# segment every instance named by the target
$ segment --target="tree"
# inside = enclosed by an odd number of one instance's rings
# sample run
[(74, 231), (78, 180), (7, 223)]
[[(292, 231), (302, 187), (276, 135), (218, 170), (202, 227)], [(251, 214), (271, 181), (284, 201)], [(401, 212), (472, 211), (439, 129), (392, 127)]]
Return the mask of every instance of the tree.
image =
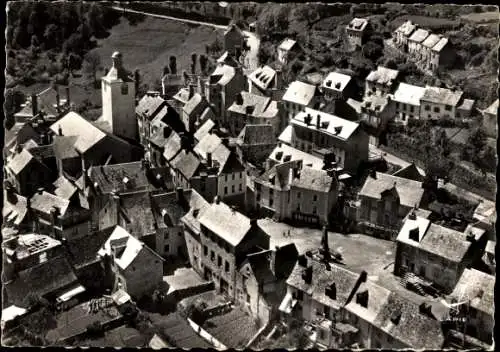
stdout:
[(165, 65), (162, 72), (162, 76), (164, 76), (170, 74), (170, 70), (168, 64), (166, 67)]
[(74, 53), (70, 53), (69, 57), (68, 58), (68, 67), (71, 73), (73, 73), (74, 70), (79, 70), (82, 64), (82, 58), (78, 55)]
[(205, 75), (207, 71), (208, 58), (204, 55), (203, 54), (199, 56), (199, 61), (201, 73)]
[(192, 61), (191, 66), (191, 72), (192, 74), (196, 74), (196, 67), (197, 59), (197, 55), (196, 53), (192, 53), (191, 57)]
[(383, 47), (376, 43), (370, 41), (365, 44), (362, 48), (363, 55), (368, 59), (375, 61), (382, 56), (383, 52)]
[(139, 69), (136, 68), (134, 71), (134, 79), (135, 87), (136, 97), (139, 93), (139, 90), (140, 84), (142, 80), (141, 75)]
[(468, 139), (468, 145), (470, 145), (474, 148), (474, 152), (477, 153), (481, 152), (486, 145), (487, 143), (487, 137), (486, 133), (482, 127), (475, 129)]
[(52, 23), (45, 28), (45, 29), (43, 37), (45, 44), (46, 42), (46, 47), (49, 48), (59, 47), (60, 43), (59, 42), (59, 30), (56, 24)]
[(169, 61), (170, 72), (175, 75), (177, 74), (177, 66), (176, 57), (174, 56), (170, 56)]
[(281, 32), (287, 32), (289, 28), (289, 19), (288, 10), (284, 7), (282, 7), (278, 13), (275, 19), (276, 29), (277, 30)]
[(97, 86), (97, 72), (101, 64), (101, 61), (100, 56), (97, 52), (93, 51), (87, 53), (84, 58), (84, 69), (87, 73), (92, 75), (93, 79), (93, 83), (96, 88)]

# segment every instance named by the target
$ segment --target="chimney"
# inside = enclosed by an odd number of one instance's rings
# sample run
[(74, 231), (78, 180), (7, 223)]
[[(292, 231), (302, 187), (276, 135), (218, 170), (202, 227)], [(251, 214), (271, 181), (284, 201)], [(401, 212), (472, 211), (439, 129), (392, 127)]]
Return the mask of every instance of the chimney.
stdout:
[(35, 92), (31, 96), (32, 113), (33, 117), (37, 116), (38, 112), (38, 97)]
[(340, 134), (342, 130), (342, 126), (338, 126), (334, 128), (335, 132), (336, 135)]
[(326, 226), (323, 226), (323, 230), (322, 228), (323, 233), (321, 243), (323, 252), (324, 260), (327, 262), (329, 262), (331, 258), (330, 257), (330, 252), (328, 240), (328, 231)]
[(331, 299), (334, 300), (336, 300), (336, 285), (334, 281), (331, 285), (325, 288), (325, 295)]
[(400, 311), (396, 311), (391, 315), (390, 319), (393, 324), (398, 325), (400, 321), (401, 317), (401, 313)]
[(219, 204), (220, 202), (220, 197), (219, 196), (215, 196), (214, 199), (214, 204)]
[(419, 310), (420, 314), (427, 315), (425, 316), (433, 317), (432, 310), (432, 306), (429, 304), (425, 302), (423, 302), (423, 303), (419, 305)]
[(70, 88), (68, 85), (66, 88), (66, 102), (68, 109), (70, 106), (71, 101), (70, 98)]
[(375, 169), (371, 169), (370, 172), (370, 176), (375, 179), (377, 179), (377, 173)]
[(59, 136), (63, 136), (63, 132), (62, 127), (59, 123), (58, 128), (58, 134)]
[(20, 144), (16, 144), (16, 149), (15, 147), (16, 153), (21, 153), (23, 149), (23, 146)]
[(408, 217), (409, 220), (414, 220), (415, 222), (416, 218), (416, 215), (414, 209), (410, 212), (410, 213)]
[(466, 235), (466, 240), (473, 243), (475, 242), (475, 236), (472, 231), (473, 230), (469, 230)]
[(320, 129), (321, 125), (321, 115), (319, 114), (318, 113), (317, 118), (316, 125), (317, 129)]
[(238, 105), (243, 105), (243, 98), (241, 93), (238, 93), (235, 98), (235, 103)]
[(339, 83), (338, 81), (335, 85), (336, 90), (337, 89), (340, 89), (341, 85), (340, 81)]
[(246, 114), (249, 115), (253, 114), (255, 107), (253, 106), (246, 106), (245, 109)]
[(57, 220), (59, 213), (59, 209), (55, 206), (51, 208), (50, 212), (51, 220), (52, 232), (53, 238), (58, 239), (59, 239), (59, 236), (56, 228), (57, 224)]
[(122, 66), (122, 54), (120, 53), (121, 52), (115, 51), (112, 55), (113, 68), (118, 69), (120, 69)]
[(166, 85), (167, 75), (163, 75), (161, 80), (162, 86), (162, 96), (165, 98), (167, 95), (167, 89)]
[(82, 172), (83, 186), (83, 190), (85, 191), (87, 183), (87, 172), (85, 164), (85, 159), (83, 157), (81, 158)]
[(7, 192), (7, 200), (12, 204), (16, 204), (17, 202), (17, 197), (14, 191), (14, 188), (10, 182), (8, 182), (7, 184), (6, 182), (5, 188)]
[(116, 207), (116, 225), (119, 225), (120, 213), (120, 197), (117, 193), (117, 192), (113, 190), (111, 193), (113, 205)]
[(43, 194), (44, 188), (39, 188), (38, 187), (37, 192), (39, 195)]
[(184, 198), (184, 192), (182, 187), (177, 187), (176, 190), (176, 199), (177, 203), (179, 203), (183, 202)]
[(312, 266), (308, 266), (304, 271), (302, 274), (302, 278), (306, 284), (311, 284), (312, 282), (312, 278), (313, 270)]
[(209, 152), (206, 155), (207, 165), (210, 169), (212, 166), (212, 154), (213, 153)]
[(191, 83), (189, 86), (189, 95), (188, 99), (191, 99), (194, 95), (194, 87)]

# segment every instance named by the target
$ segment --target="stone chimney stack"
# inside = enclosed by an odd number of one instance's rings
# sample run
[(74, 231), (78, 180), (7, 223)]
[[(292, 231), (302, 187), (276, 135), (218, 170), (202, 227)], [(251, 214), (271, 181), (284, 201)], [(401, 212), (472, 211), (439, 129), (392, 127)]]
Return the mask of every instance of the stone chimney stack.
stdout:
[(182, 202), (184, 197), (184, 193), (182, 192), (184, 192), (182, 187), (177, 187), (176, 190), (176, 199), (177, 203), (181, 203)]
[(54, 238), (59, 240), (60, 238), (56, 228), (58, 220), (59, 210), (57, 207), (52, 207), (50, 211), (51, 219), (52, 234)]
[(210, 169), (212, 166), (212, 154), (213, 153), (209, 152), (205, 155), (207, 156), (206, 160), (207, 158), (207, 165)]
[(193, 85), (191, 83), (189, 86), (189, 95), (188, 99), (190, 99), (194, 96), (194, 92), (195, 90)]
[(122, 68), (122, 54), (119, 52), (117, 51), (112, 54), (112, 56), (113, 68), (117, 69), (117, 70)]

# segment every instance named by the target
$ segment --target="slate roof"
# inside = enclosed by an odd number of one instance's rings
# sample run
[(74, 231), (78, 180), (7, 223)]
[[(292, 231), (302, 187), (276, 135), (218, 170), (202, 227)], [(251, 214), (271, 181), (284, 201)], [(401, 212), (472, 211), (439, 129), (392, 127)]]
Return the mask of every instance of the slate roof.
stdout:
[(234, 67), (227, 65), (223, 64), (218, 66), (217, 66), (213, 73), (211, 74), (210, 81), (211, 84), (218, 84), (224, 86), (232, 80), (236, 73), (236, 71)]
[[(355, 292), (350, 302), (346, 305), (345, 309), (349, 311), (349, 312), (370, 323), (374, 322), (377, 316), (381, 312), (388, 300), (391, 293), (391, 291), (371, 281), (367, 280), (362, 283)], [(366, 308), (357, 302), (357, 295), (364, 292), (368, 292), (368, 300)]]
[(208, 107), (208, 103), (205, 98), (198, 93), (195, 93), (186, 103), (183, 109), (184, 112), (189, 115), (200, 113), (207, 107)]
[(420, 101), (425, 92), (425, 88), (405, 83), (401, 82), (395, 92), (393, 97), (394, 101), (399, 102), (404, 104), (408, 104), (416, 106), (420, 106)]
[(286, 144), (281, 144), (276, 147), (271, 153), (268, 158), (273, 161), (277, 161), (279, 163), (283, 163), (286, 156), (290, 155), (290, 161), (302, 160), (304, 166), (308, 166), (318, 170), (322, 169), (324, 164), (322, 159), (311, 154), (302, 151), (292, 147)]
[[(335, 264), (330, 264), (330, 271), (325, 270), (325, 265), (315, 260), (308, 258), (308, 265), (312, 266), (312, 279), (311, 284), (306, 283), (302, 277), (303, 272), (306, 268), (297, 263), (287, 281), (287, 285), (291, 286), (303, 292), (312, 297), (312, 299), (324, 305), (338, 309), (347, 303), (349, 296), (354, 288), (355, 284), (358, 279), (359, 275)], [(336, 300), (332, 299), (325, 294), (325, 289), (329, 287), (335, 282), (336, 292)]]
[(106, 137), (106, 134), (96, 127), (91, 123), (75, 112), (71, 111), (59, 120), (50, 126), (50, 128), (55, 134), (59, 134), (59, 128), (61, 127), (64, 136), (79, 136), (74, 146), (79, 152), (84, 153), (95, 145), (104, 138)]
[(399, 74), (399, 71), (380, 66), (378, 66), (376, 70), (370, 72), (368, 76), (366, 77), (366, 81), (372, 82), (385, 85), (388, 86), (392, 86), (392, 85), (396, 80)]
[(429, 36), (430, 32), (424, 29), (417, 29), (409, 38), (410, 41), (413, 41), (417, 43), (421, 43), (422, 42)]
[(61, 159), (61, 160), (80, 157), (77, 151), (74, 147), (78, 139), (78, 136), (60, 136), (56, 135), (58, 136), (54, 136), (54, 153), (57, 159)]
[(243, 349), (252, 338), (257, 333), (259, 329), (253, 318), (242, 309), (236, 306), (230, 311), (224, 314), (216, 315), (206, 320), (202, 326), (205, 330), (226, 346), (229, 346), (235, 349)]
[(300, 173), (299, 177), (293, 179), (291, 185), (292, 186), (298, 188), (319, 192), (323, 192), (327, 193), (335, 189), (336, 184), (336, 180), (332, 177), (328, 176), (326, 171), (322, 170), (319, 170), (307, 167), (303, 167)]
[(355, 18), (351, 20), (347, 27), (351, 30), (362, 31), (365, 29), (368, 23), (368, 20), (364, 18)]
[(70, 204), (69, 200), (60, 197), (49, 193), (43, 190), (42, 194), (36, 193), (32, 196), (31, 201), (31, 208), (40, 212), (46, 214), (50, 215), (50, 212), (53, 207), (56, 207), (59, 211), (59, 215), (64, 216)]
[(164, 99), (160, 96), (156, 96), (145, 94), (139, 101), (136, 107), (136, 112), (138, 115), (145, 116), (151, 121), (156, 115), (163, 107), (166, 103)]
[(427, 101), (432, 102), (438, 104), (456, 106), (459, 102), (463, 94), (463, 91), (453, 91), (449, 89), (445, 88), (426, 86), (425, 92), (421, 99), (423, 101)]
[[(114, 191), (121, 193), (128, 193), (148, 190), (148, 186), (151, 190), (168, 186), (171, 178), (168, 168), (150, 168), (149, 171), (143, 169), (142, 162), (134, 162), (91, 167), (89, 170), (89, 177), (94, 187), (97, 183), (98, 191), (104, 194), (108, 194)], [(162, 175), (163, 183), (161, 184), (155, 179), (158, 174)], [(128, 180), (127, 184), (124, 180)]]
[[(406, 219), (397, 237), (397, 241), (421, 249), (425, 251), (454, 262), (461, 262), (470, 248), (472, 243), (465, 238), (467, 234), (432, 223), (428, 220), (417, 216), (416, 220)], [(419, 228), (419, 242), (410, 239), (409, 232), (415, 228)]]
[(209, 349), (214, 347), (195, 332), (189, 324), (187, 320), (180, 315), (179, 313), (175, 312), (162, 317), (161, 321), (156, 324), (156, 325), (167, 342), (179, 348), (192, 349), (192, 348)]
[(262, 124), (255, 125), (251, 125), (247, 124), (242, 130), (239, 135), (238, 138), (241, 144), (248, 145), (271, 144), (275, 144), (276, 140), (274, 132), (272, 125)]
[(181, 149), (181, 138), (178, 134), (173, 131), (167, 139), (166, 143), (164, 147), (164, 151), (163, 156), (164, 156), (166, 160), (170, 161), (178, 154)]
[(282, 100), (294, 103), (305, 106), (309, 105), (314, 97), (317, 93), (317, 87), (309, 84), (298, 81), (295, 81), (290, 84), (283, 97)]
[(8, 191), (4, 190), (4, 198), (2, 213), (3, 219), (5, 223), (13, 222), (14, 225), (20, 225), (25, 219), (28, 214), (27, 202), (27, 198), (15, 193), (12, 194), (12, 202), (9, 199)]
[(20, 153), (16, 154), (7, 164), (7, 166), (15, 175), (19, 175), (30, 163), (34, 158), (32, 154), (25, 149), (23, 149)]
[(112, 252), (111, 246), (111, 242), (115, 240), (121, 240), (121, 239), (125, 241), (125, 248), (121, 254), (122, 255), (115, 255), (114, 258), (115, 263), (123, 270), (125, 270), (134, 262), (137, 257), (146, 251), (152, 254), (162, 261), (165, 261), (159, 255), (148, 247), (142, 242), (134, 237), (123, 228), (117, 225), (108, 239), (101, 248), (97, 254), (102, 257), (107, 254), (111, 256)]
[(53, 184), (54, 188), (55, 186), (54, 194), (59, 197), (68, 200), (77, 192), (78, 188), (69, 181), (66, 177), (62, 176), (60, 176)]
[(125, 195), (120, 197), (120, 209), (128, 220), (126, 225), (127, 231), (137, 239), (155, 232), (155, 225), (156, 221), (153, 213), (150, 195), (148, 192), (142, 192)]
[(19, 306), (26, 306), (23, 300), (30, 293), (42, 296), (57, 291), (77, 282), (77, 278), (69, 263), (65, 257), (59, 256), (25, 270), (18, 273), (18, 277), (13, 281), (4, 285), (5, 293), (7, 297), (4, 296), (4, 300), (11, 302)]
[(252, 82), (260, 88), (265, 90), (269, 88), (275, 80), (276, 72), (272, 67), (265, 65), (267, 66), (260, 67), (253, 71), (248, 77)]
[[(163, 227), (167, 226), (164, 222), (162, 211), (166, 211), (172, 224), (171, 226), (176, 226), (181, 223), (182, 218), (186, 217), (192, 208), (200, 209), (201, 207), (208, 204), (195, 190), (191, 189), (182, 190), (182, 197), (179, 202), (177, 199), (177, 191), (152, 195), (153, 211), (154, 215), (157, 220), (158, 226)], [(196, 220), (194, 217), (189, 220)]]
[(423, 182), (425, 175), (422, 175), (415, 164), (413, 162), (407, 166), (400, 169), (391, 175), (395, 176), (410, 179), (421, 182)]
[(215, 126), (215, 122), (212, 121), (214, 120), (208, 119), (206, 122), (201, 125), (195, 133), (194, 136), (197, 141), (199, 141), (209, 134)]
[(191, 195), (189, 198), (189, 203), (190, 207), (187, 213), (183, 217), (182, 215), (181, 221), (193, 231), (198, 233), (201, 229), (199, 220), (205, 211), (210, 205), (202, 196), (193, 189), (191, 191), (190, 189)]
[(401, 33), (405, 36), (410, 36), (417, 27), (417, 26), (410, 21), (409, 20), (405, 22), (401, 25), (401, 26), (397, 28), (395, 32)]
[[(248, 115), (256, 117), (265, 117), (268, 115), (272, 115), (268, 117), (273, 117), (277, 115), (277, 110), (274, 111), (274, 114), (266, 114), (267, 110), (273, 108), (270, 106), (271, 102), (271, 98), (243, 91), (239, 93), (242, 99), (242, 104), (238, 104), (236, 100), (228, 109), (229, 111), (245, 115)], [(252, 107), (252, 111), (249, 115), (246, 110), (248, 107)]]
[(434, 34), (430, 34), (422, 43), (422, 45), (428, 48), (432, 48), (440, 41), (441, 37), (438, 35)]
[(201, 164), (201, 160), (193, 153), (182, 150), (171, 162), (173, 168), (179, 171), (185, 178), (189, 179), (195, 176)]
[[(320, 117), (320, 126), (321, 130), (342, 140), (348, 140), (354, 133), (358, 129), (359, 125), (358, 123), (341, 118), (337, 116), (316, 110), (306, 108), (304, 112), (303, 110), (293, 117), (291, 124), (317, 130), (317, 124), (318, 114)], [(305, 121), (305, 120), (308, 115), (312, 118), (308, 126)], [(324, 123), (328, 123), (326, 128), (321, 125)], [(337, 134), (337, 132), (340, 127), (340, 130)]]
[(4, 147), (10, 147), (13, 143), (17, 141), (17, 138), (21, 131), (26, 130), (28, 131), (23, 133), (24, 136), (25, 134), (31, 138), (38, 138), (39, 136), (38, 132), (32, 127), (30, 123), (19, 123), (14, 124), (9, 130), (4, 129), (4, 137), (5, 143)]
[[(395, 293), (391, 293), (386, 303), (376, 318), (374, 324), (377, 327), (408, 346), (414, 349), (418, 349), (437, 350), (442, 349), (445, 339), (441, 326), (441, 322), (420, 313), (418, 305), (400, 296)], [(400, 315), (398, 324), (394, 324), (391, 320), (391, 316)]]
[(323, 81), (322, 83), (322, 87), (325, 88), (334, 90), (342, 92), (352, 79), (351, 76), (336, 72), (330, 72), (327, 76)]
[(465, 269), (450, 297), (451, 298), (455, 298), (459, 303), (470, 298), (470, 306), (491, 316), (494, 316), (494, 302), (495, 280), (494, 276), (484, 273), (475, 269)]
[(359, 194), (359, 195), (375, 199), (381, 199), (381, 194), (385, 191), (391, 189), (396, 182), (396, 189), (400, 198), (400, 203), (407, 207), (413, 207), (420, 204), (422, 198), (424, 193), (421, 182), (411, 180), (399, 177), (378, 172), (376, 172), (376, 178), (368, 176)]
[(498, 114), (499, 99), (498, 99), (490, 105), (484, 112), (485, 113), (497, 116)]
[(114, 230), (113, 226), (105, 229), (68, 241), (68, 249), (70, 254), (69, 257), (72, 263), (77, 267), (85, 266), (93, 263), (99, 260), (98, 255), (99, 251), (110, 236)]
[[(270, 262), (272, 254), (272, 250), (266, 250), (257, 253), (247, 254), (246, 261), (250, 267), (258, 284), (267, 284), (275, 282), (277, 279), (272, 271)], [(244, 271), (243, 270), (245, 263), (243, 261), (240, 271)]]
[(208, 153), (212, 153), (212, 159), (216, 161), (219, 165), (219, 173), (223, 170), (232, 152), (222, 143), (222, 139), (214, 134), (208, 134), (195, 146), (194, 151), (199, 154), (202, 158), (206, 159)]
[(244, 215), (232, 209), (227, 205), (220, 201), (219, 204), (213, 203), (205, 210), (199, 220), (201, 224), (226, 241), (233, 246), (237, 246), (251, 229), (250, 219)]
[(438, 43), (436, 43), (432, 50), (435, 51), (439, 52), (444, 49), (449, 42), (448, 38), (441, 38)]
[(287, 51), (291, 50), (296, 44), (297, 43), (296, 41), (289, 38), (286, 38), (286, 39), (282, 41), (278, 48), (279, 49), (281, 49)]

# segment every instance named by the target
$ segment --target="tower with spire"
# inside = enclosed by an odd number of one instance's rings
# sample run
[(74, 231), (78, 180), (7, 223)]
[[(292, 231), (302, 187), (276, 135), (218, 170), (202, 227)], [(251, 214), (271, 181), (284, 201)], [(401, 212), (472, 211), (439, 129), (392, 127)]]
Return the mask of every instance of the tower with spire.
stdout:
[(102, 99), (102, 116), (101, 120), (105, 121), (109, 126), (110, 131), (115, 135), (126, 139), (135, 141), (138, 137), (138, 126), (135, 115), (135, 83), (129, 72), (123, 67), (122, 54), (117, 51), (111, 55), (113, 65), (107, 74), (101, 79)]

